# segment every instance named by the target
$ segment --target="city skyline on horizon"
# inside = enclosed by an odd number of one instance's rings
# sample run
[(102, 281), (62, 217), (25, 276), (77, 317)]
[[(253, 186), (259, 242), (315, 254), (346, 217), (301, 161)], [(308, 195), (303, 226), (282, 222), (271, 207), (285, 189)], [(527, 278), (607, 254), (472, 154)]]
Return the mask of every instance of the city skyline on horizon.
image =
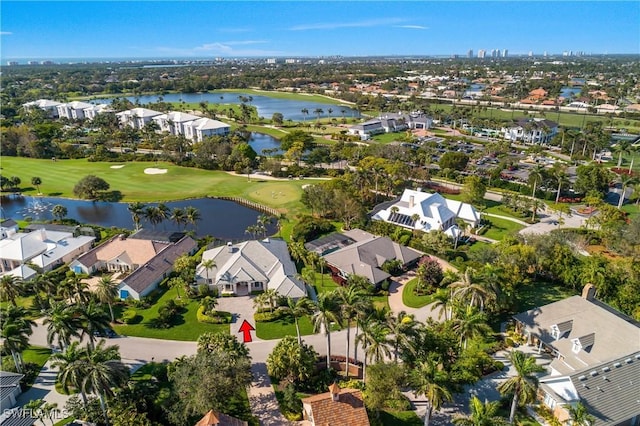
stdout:
[[(200, 59), (258, 57), (308, 57), (453, 56), (466, 57), (469, 51), (507, 50), (510, 56), (542, 56), (544, 52), (554, 56), (570, 51), (596, 55), (609, 54), (640, 54), (640, 2), (467, 2), (398, 2), (391, 5), (381, 2), (244, 2), (207, 1), (187, 2), (56, 2), (4, 1), (2, 5), (0, 40), (2, 44), (2, 59), (78, 59)], [(615, 21), (616, 25), (592, 25), (587, 28), (579, 23), (606, 23)]]

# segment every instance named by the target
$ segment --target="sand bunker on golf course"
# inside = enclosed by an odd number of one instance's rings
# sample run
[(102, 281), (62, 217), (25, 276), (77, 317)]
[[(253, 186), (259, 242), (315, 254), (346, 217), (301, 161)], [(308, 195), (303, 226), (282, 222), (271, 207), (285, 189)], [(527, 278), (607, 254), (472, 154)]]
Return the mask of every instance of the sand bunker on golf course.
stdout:
[(145, 174), (151, 174), (149, 175), (159, 174), (163, 174), (167, 173), (168, 170), (166, 169), (152, 168), (146, 168), (144, 171)]
[(111, 166), (110, 167), (110, 168), (115, 169), (120, 169), (124, 167), (124, 165), (113, 165)]

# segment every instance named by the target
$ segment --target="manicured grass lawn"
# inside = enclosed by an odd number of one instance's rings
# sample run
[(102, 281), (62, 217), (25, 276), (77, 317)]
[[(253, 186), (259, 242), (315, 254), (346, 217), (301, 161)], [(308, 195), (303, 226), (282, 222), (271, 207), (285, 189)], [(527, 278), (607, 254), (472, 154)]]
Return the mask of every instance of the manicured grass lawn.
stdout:
[[(41, 191), (44, 195), (74, 198), (73, 187), (84, 176), (91, 174), (104, 178), (110, 185), (110, 191), (121, 191), (123, 202), (152, 202), (178, 200), (208, 196), (237, 196), (278, 209), (284, 213), (295, 213), (307, 210), (300, 202), (303, 185), (318, 182), (314, 180), (300, 180), (296, 179), (276, 181), (256, 180), (247, 181), (246, 176), (235, 176), (219, 171), (212, 171), (176, 166), (170, 163), (158, 162), (128, 162), (118, 170), (110, 167), (122, 163), (98, 162), (90, 162), (85, 159), (63, 160), (56, 161), (13, 157), (2, 157), (2, 174), (6, 176), (19, 176), (23, 183), (22, 190), (28, 195), (35, 195), (37, 189), (28, 184), (33, 176), (39, 176), (42, 180)], [(144, 169), (151, 167), (167, 169), (167, 173), (155, 175), (144, 174)]]
[[(196, 341), (200, 335), (206, 332), (215, 332), (230, 333), (230, 328), (229, 324), (207, 324), (198, 322), (196, 318), (196, 313), (199, 306), (199, 302), (194, 300), (188, 302), (182, 315), (182, 319), (177, 324), (170, 328), (166, 329), (151, 328), (152, 320), (158, 317), (158, 308), (171, 299), (176, 299), (177, 295), (176, 289), (168, 289), (149, 309), (136, 309), (137, 313), (143, 317), (139, 324), (115, 325), (114, 329), (118, 334), (130, 336), (187, 341)], [(182, 292), (182, 300), (187, 300)]]
[(41, 368), (42, 368), (50, 356), (52, 351), (49, 348), (36, 346), (31, 346), (22, 353), (23, 359), (25, 363), (32, 363), (36, 364)]
[[(22, 307), (26, 309), (30, 309), (32, 305), (34, 297), (32, 296), (24, 297), (20, 296), (15, 299), (17, 307)], [(6, 309), (11, 303), (7, 301), (8, 302), (0, 302), (0, 309)]]
[(414, 278), (402, 286), (403, 288), (402, 299), (404, 304), (409, 307), (414, 308), (420, 308), (425, 306), (433, 302), (433, 295), (416, 295), (414, 291), (418, 282), (418, 278)]
[(372, 141), (385, 144), (400, 140), (401, 139), (405, 136), (405, 132), (397, 132), (395, 133), (385, 133), (373, 136)]
[(497, 218), (493, 217), (486, 217), (492, 224), (491, 228), (488, 229), (482, 236), (496, 240), (501, 240), (510, 235), (517, 233), (522, 229), (524, 229), (524, 226), (514, 222), (504, 219)]
[(414, 411), (381, 411), (379, 420), (380, 420), (383, 426), (421, 426), (423, 422), (416, 414)]
[(334, 282), (329, 274), (325, 274), (322, 278), (320, 273), (315, 273), (315, 282), (314, 287), (317, 294), (332, 291), (339, 286)]
[[(289, 335), (293, 336), (297, 336), (295, 325), (293, 317), (286, 317), (275, 321), (267, 322), (256, 322), (256, 336), (261, 339), (269, 340), (274, 339), (279, 339)], [(310, 335), (314, 333), (313, 326), (310, 317), (306, 316), (298, 320), (301, 335)]]
[(516, 311), (521, 312), (540, 306), (544, 305), (576, 295), (578, 292), (571, 289), (547, 282), (535, 282), (526, 286), (522, 286), (516, 291), (517, 306)]

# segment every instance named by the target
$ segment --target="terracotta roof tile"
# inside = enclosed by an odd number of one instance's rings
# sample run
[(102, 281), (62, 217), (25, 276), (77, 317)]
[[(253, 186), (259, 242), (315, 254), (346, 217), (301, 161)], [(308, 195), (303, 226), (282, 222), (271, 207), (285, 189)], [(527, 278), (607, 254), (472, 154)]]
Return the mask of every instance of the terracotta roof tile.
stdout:
[(341, 389), (337, 401), (333, 400), (331, 392), (321, 394), (302, 399), (304, 406), (309, 406), (308, 414), (314, 426), (370, 426), (366, 410), (363, 401), (361, 391), (354, 389)]

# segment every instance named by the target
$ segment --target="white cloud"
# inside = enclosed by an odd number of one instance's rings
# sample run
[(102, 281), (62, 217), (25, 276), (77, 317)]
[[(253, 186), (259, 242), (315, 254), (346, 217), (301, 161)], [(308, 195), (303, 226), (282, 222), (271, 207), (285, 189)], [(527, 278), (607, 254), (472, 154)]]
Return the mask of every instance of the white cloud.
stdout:
[(1, 31), (0, 34), (0, 36), (8, 35), (12, 35), (14, 33), (6, 31)]
[(428, 29), (428, 27), (419, 25), (399, 25), (397, 26), (393, 26), (397, 28), (411, 29), (424, 30)]
[(217, 28), (217, 31), (221, 33), (242, 33), (251, 32), (252, 30), (248, 28)]
[(343, 22), (307, 24), (297, 25), (288, 29), (292, 31), (317, 30), (336, 29), (345, 28), (368, 27), (373, 27), (397, 24), (404, 21), (403, 19), (397, 18), (389, 18), (385, 19), (377, 19), (352, 22)]
[(198, 56), (204, 54), (215, 54), (225, 56), (272, 56), (285, 54), (284, 52), (272, 50), (251, 48), (245, 48), (249, 46), (268, 43), (268, 41), (262, 40), (240, 40), (236, 41), (231, 41), (207, 43), (191, 48), (158, 47), (154, 50), (161, 53), (185, 56)]

